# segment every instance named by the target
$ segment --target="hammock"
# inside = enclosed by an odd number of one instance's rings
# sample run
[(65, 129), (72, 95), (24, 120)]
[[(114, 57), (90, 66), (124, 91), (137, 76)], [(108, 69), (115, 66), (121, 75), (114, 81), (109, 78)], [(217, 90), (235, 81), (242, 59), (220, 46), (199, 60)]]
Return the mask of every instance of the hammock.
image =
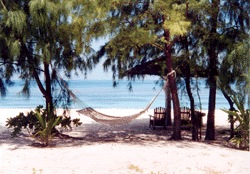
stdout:
[(75, 111), (77, 112), (84, 115), (89, 117), (95, 121), (99, 123), (111, 126), (118, 126), (127, 124), (140, 116), (146, 112), (150, 107), (162, 90), (162, 88), (159, 92), (152, 100), (146, 108), (140, 112), (139, 113), (128, 116), (118, 117), (120, 116), (112, 116), (106, 115), (97, 111), (90, 107), (81, 110)]
[[(162, 90), (166, 88), (166, 86), (168, 83), (168, 79), (166, 78), (166, 82), (163, 87), (147, 106), (140, 112), (139, 113), (128, 116), (118, 117), (120, 116), (110, 116), (99, 112), (90, 107), (85, 107), (85, 109), (75, 111), (81, 114), (89, 117), (95, 121), (99, 123), (112, 126), (116, 126), (123, 125), (127, 124), (137, 118), (143, 114), (148, 110), (155, 100)], [(68, 91), (70, 95), (75, 101), (79, 100), (79, 98), (70, 90), (68, 88), (64, 81), (62, 79), (57, 72), (56, 72), (66, 90)], [(174, 70), (169, 73), (168, 73), (166, 77), (174, 73), (176, 72)]]

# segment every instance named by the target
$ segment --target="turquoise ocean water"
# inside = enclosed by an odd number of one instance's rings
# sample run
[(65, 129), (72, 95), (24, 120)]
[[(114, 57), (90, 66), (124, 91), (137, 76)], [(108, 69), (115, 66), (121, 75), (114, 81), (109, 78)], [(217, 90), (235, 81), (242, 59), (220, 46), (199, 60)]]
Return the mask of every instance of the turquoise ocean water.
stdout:
[[(133, 82), (133, 90), (131, 93), (128, 89), (128, 80), (120, 81), (117, 87), (113, 88), (113, 84), (112, 80), (70, 80), (69, 83), (69, 88), (82, 102), (91, 107), (96, 108), (122, 108), (127, 109), (131, 108), (138, 109), (142, 109), (148, 105), (149, 103), (160, 90), (161, 88), (160, 86), (156, 85), (154, 80), (147, 80), (143, 81), (139, 80)], [(35, 82), (33, 82), (30, 89), (31, 92), (30, 99), (18, 94), (22, 90), (23, 81), (14, 81), (16, 84), (8, 88), (7, 96), (0, 99), (0, 108), (34, 108), (39, 105), (44, 105), (45, 101)], [(200, 96), (202, 105), (202, 109), (207, 110), (208, 106), (209, 88), (206, 87), (204, 80), (199, 80)], [(216, 105), (216, 109), (229, 108), (229, 105), (227, 101), (219, 90), (217, 90)], [(151, 109), (158, 107), (165, 107), (165, 95), (163, 91), (162, 91), (151, 107)], [(179, 92), (180, 106), (189, 106), (189, 100), (186, 93), (182, 93), (180, 89)], [(195, 98), (196, 109), (199, 109), (199, 102), (197, 92), (194, 91), (193, 94)], [(76, 109), (80, 109), (80, 105), (76, 105), (72, 104), (71, 108)]]

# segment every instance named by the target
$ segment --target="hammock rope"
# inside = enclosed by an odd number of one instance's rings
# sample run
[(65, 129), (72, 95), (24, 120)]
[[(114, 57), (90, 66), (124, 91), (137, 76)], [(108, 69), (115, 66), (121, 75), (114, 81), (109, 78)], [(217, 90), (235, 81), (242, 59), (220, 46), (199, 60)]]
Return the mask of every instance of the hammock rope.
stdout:
[(56, 72), (62, 83), (64, 87), (68, 92), (75, 102), (78, 103), (79, 101), (82, 103), (84, 103), (83, 106), (84, 109), (79, 110), (75, 111), (85, 116), (87, 116), (99, 123), (111, 126), (118, 126), (127, 124), (132, 121), (134, 120), (143, 114), (148, 110), (160, 93), (161, 91), (165, 89), (168, 83), (168, 76), (176, 72), (174, 70), (167, 74), (167, 75), (165, 79), (166, 81), (163, 87), (156, 95), (152, 100), (141, 112), (128, 116), (121, 116), (123, 117), (117, 116), (112, 116), (101, 113), (90, 107), (89, 107), (80, 99), (69, 89), (64, 81), (60, 76), (56, 70), (57, 69), (54, 69)]
[(143, 114), (148, 110), (155, 100), (162, 90), (162, 88), (158, 93), (152, 100), (148, 105), (147, 107), (146, 107), (140, 112), (139, 113), (128, 116), (122, 116), (124, 117), (116, 116), (110, 116), (99, 112), (90, 107), (80, 110), (75, 111), (81, 114), (89, 117), (95, 121), (99, 123), (111, 126), (118, 126), (127, 124), (132, 121), (134, 120)]
[[(163, 87), (156, 95), (148, 105), (140, 112), (139, 113), (128, 116), (118, 117), (120, 116), (112, 116), (101, 113), (97, 111), (90, 107), (80, 110), (75, 111), (79, 113), (81, 114), (89, 117), (95, 121), (99, 123), (111, 126), (119, 126), (127, 124), (132, 121), (136, 119), (147, 111), (153, 103), (160, 93), (161, 91), (165, 89), (168, 83), (168, 79), (167, 78), (166, 82)], [(175, 72), (171, 71), (168, 75), (170, 75)]]

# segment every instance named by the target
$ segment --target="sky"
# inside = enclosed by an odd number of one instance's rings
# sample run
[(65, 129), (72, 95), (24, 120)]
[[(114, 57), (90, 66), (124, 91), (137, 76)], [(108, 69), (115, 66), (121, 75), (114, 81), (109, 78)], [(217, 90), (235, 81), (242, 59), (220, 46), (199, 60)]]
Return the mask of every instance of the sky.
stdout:
[[(102, 65), (105, 60), (105, 57), (103, 57), (101, 61), (91, 71), (87, 73), (87, 78), (85, 78), (84, 72), (82, 73), (78, 72), (78, 75), (74, 75), (74, 73), (73, 71), (71, 78), (68, 80), (85, 80), (83, 79), (90, 80), (113, 80), (113, 74), (111, 69), (110, 68), (107, 72), (103, 70), (103, 66)], [(103, 45), (109, 40), (107, 39), (102, 38), (92, 42), (92, 48), (96, 51), (98, 51), (102, 45)], [(146, 80), (157, 80), (160, 78), (157, 76), (147, 76), (143, 79)], [(17, 74), (13, 76), (12, 80), (21, 80), (18, 78), (19, 74)], [(67, 80), (68, 79), (64, 77), (63, 73), (60, 75), (64, 78), (63, 79)], [(43, 78), (41, 74), (41, 79)]]
[[(108, 70), (108, 72), (105, 72), (102, 65), (105, 60), (105, 57), (103, 57), (100, 63), (96, 65), (96, 66), (92, 71), (87, 73), (87, 80), (112, 80), (113, 78), (113, 74), (111, 69)], [(92, 42), (92, 48), (96, 51), (98, 51), (102, 45), (103, 46), (108, 40), (103, 38)], [(71, 80), (80, 80), (85, 79), (85, 78), (84, 74), (79, 74), (79, 76), (72, 76)], [(157, 76), (146, 76), (144, 80), (157, 80), (160, 78)]]
[[(104, 61), (104, 59), (102, 59), (102, 61), (98, 64), (96, 66), (93, 70), (87, 73), (87, 80), (112, 80), (112, 73), (110, 69), (108, 72), (104, 72), (102, 65)], [(103, 45), (109, 40), (105, 39), (98, 39), (97, 41), (93, 41), (92, 44), (92, 48), (96, 51), (98, 51), (102, 45)], [(83, 79), (85, 78), (84, 75), (78, 75), (80, 76), (75, 76), (71, 78), (73, 79)]]

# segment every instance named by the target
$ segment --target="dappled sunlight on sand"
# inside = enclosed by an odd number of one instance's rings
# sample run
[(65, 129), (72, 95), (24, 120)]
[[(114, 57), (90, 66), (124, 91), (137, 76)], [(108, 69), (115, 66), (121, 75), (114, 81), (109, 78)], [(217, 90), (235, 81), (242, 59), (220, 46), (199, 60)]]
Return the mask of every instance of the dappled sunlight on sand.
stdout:
[[(30, 137), (25, 129), (19, 137), (13, 138), (10, 137), (11, 130), (4, 127), (4, 122), (8, 117), (0, 118), (0, 148), (0, 173), (8, 174), (9, 173), (31, 173), (35, 170), (38, 174), (40, 169), (44, 173), (147, 173), (195, 173), (227, 173), (232, 174), (249, 172), (249, 152), (238, 150), (231, 148), (225, 142), (229, 135), (225, 134), (221, 135), (217, 133), (215, 141), (204, 141), (205, 127), (203, 128), (201, 141), (197, 142), (191, 141), (191, 132), (188, 130), (182, 130), (182, 134), (183, 140), (177, 141), (168, 140), (172, 133), (172, 125), (165, 130), (159, 127), (155, 130), (149, 129), (149, 119), (147, 114), (152, 114), (152, 109), (149, 113), (145, 114), (127, 125), (116, 127), (111, 127), (99, 124), (94, 122), (89, 118), (76, 114), (75, 111), (71, 111), (72, 118), (80, 118), (83, 123), (80, 127), (73, 127), (72, 130), (62, 130), (63, 136), (55, 137), (52, 142), (50, 147), (45, 148), (41, 148), (36, 140)], [(226, 121), (227, 116), (219, 111), (216, 112), (220, 114), (215, 116), (217, 117), (216, 124), (216, 131), (230, 127)], [(102, 110), (108, 114), (119, 115), (120, 110)], [(122, 114), (127, 114), (134, 113), (139, 110), (127, 111), (123, 110)], [(8, 111), (1, 110), (1, 116)], [(205, 118), (202, 122), (206, 123)]]

